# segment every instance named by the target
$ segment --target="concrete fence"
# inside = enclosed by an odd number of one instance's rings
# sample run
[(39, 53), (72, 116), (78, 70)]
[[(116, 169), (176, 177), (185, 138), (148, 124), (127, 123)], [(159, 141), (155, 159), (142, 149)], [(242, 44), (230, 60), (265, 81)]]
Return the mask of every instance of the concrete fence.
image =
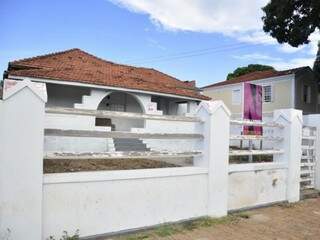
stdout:
[[(273, 126), (280, 127), (276, 132), (281, 141), (277, 144), (279, 148), (275, 153), (273, 163), (229, 164), (230, 113), (222, 101), (202, 102), (198, 107), (196, 118), (201, 119), (200, 131), (203, 136), (200, 146), (202, 153), (194, 158), (194, 166), (174, 168), (109, 171), (51, 174), (43, 174), (43, 170), (45, 106), (46, 101), (45, 86), (36, 85), (29, 81), (18, 82), (5, 93), (0, 105), (0, 239), (9, 239), (20, 240), (31, 239), (35, 240), (46, 239), (51, 235), (57, 237), (64, 231), (73, 232), (79, 229), (81, 237), (90, 237), (142, 228), (169, 222), (186, 220), (203, 216), (220, 217), (227, 215), (228, 211), (264, 205), (284, 201), (294, 202), (299, 201), (302, 113), (293, 109), (277, 110), (274, 114)], [(253, 152), (244, 154), (264, 154), (264, 152)]]

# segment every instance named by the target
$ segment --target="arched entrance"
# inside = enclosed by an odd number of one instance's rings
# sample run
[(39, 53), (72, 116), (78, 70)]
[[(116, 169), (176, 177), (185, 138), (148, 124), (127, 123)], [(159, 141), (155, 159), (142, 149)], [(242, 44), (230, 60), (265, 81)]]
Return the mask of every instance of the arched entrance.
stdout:
[[(133, 95), (123, 92), (112, 92), (103, 99), (98, 106), (97, 110), (103, 110), (121, 112), (143, 113), (144, 112), (143, 108), (137, 99)], [(114, 118), (106, 119), (102, 119), (96, 118), (96, 126), (111, 126), (112, 130), (121, 131), (129, 131), (133, 128), (144, 128), (144, 120), (136, 119)]]

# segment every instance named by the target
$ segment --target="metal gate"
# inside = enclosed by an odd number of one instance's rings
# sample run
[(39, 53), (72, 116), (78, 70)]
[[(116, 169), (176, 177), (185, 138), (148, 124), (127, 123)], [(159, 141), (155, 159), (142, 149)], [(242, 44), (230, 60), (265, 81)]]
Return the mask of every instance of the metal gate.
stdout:
[(314, 188), (315, 176), (316, 151), (316, 127), (304, 126), (303, 125), (302, 134), (302, 148), (301, 165), (301, 169), (300, 182), (301, 190)]

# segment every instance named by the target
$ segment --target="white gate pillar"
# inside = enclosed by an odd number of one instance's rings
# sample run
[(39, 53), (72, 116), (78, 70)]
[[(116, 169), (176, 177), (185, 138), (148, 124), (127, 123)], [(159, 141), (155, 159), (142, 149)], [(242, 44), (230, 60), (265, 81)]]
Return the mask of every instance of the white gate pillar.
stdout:
[(279, 143), (279, 148), (284, 150), (284, 153), (275, 157), (275, 161), (278, 161), (287, 163), (288, 170), (287, 173), (287, 184), (286, 199), (290, 202), (296, 202), (300, 200), (300, 176), (301, 160), (302, 148), (301, 150), (302, 142), (302, 111), (294, 109), (280, 109), (274, 111), (274, 121), (285, 126), (283, 129), (277, 130), (283, 138), (283, 142)]
[(204, 136), (203, 145), (203, 158), (195, 160), (195, 165), (196, 165), (208, 168), (208, 215), (212, 217), (219, 217), (227, 215), (228, 205), (228, 175), (229, 153), (229, 145), (230, 117), (231, 113), (222, 101), (202, 101), (198, 107), (196, 115), (204, 121), (202, 131)]
[(41, 240), (42, 236), (42, 192), (43, 170), (43, 152), (45, 103), (47, 100), (45, 85), (41, 83), (33, 83), (27, 80), (21, 81), (5, 80), (4, 86), (3, 101), (0, 100), (0, 164), (0, 239), (6, 239), (23, 240), (28, 239), (37, 240)]

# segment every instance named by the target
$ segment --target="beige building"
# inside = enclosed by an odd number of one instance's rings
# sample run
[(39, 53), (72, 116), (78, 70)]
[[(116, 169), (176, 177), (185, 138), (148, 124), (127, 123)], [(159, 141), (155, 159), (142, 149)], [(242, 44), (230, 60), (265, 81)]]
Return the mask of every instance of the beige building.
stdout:
[(212, 100), (223, 100), (234, 116), (235, 117), (242, 117), (243, 95), (243, 83), (247, 82), (260, 85), (263, 87), (263, 110), (264, 116), (272, 113), (275, 109), (290, 108), (302, 109), (304, 114), (319, 113), (318, 86), (318, 82), (313, 72), (309, 66), (283, 71), (276, 71), (272, 70), (250, 73), (233, 79), (220, 82), (203, 87), (203, 94), (212, 98)]

